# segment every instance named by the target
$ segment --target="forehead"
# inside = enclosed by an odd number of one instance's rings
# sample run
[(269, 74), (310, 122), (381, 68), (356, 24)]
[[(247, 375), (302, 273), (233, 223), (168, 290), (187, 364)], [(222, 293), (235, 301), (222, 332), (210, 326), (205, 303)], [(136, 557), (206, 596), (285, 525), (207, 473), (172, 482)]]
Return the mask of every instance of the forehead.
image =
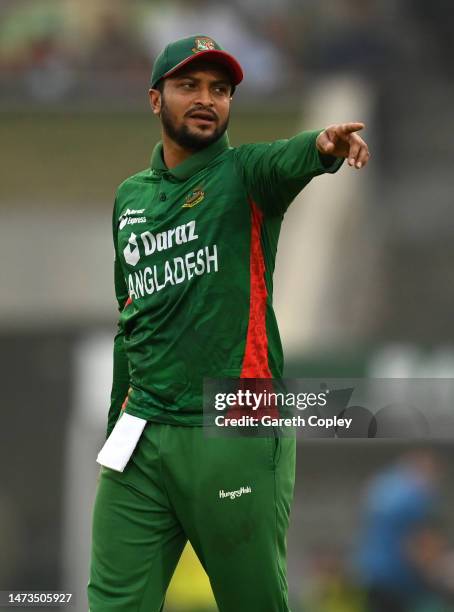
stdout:
[(196, 60), (183, 67), (174, 74), (166, 79), (170, 81), (185, 78), (189, 78), (226, 81), (230, 84), (231, 80), (228, 70), (217, 63), (201, 60)]

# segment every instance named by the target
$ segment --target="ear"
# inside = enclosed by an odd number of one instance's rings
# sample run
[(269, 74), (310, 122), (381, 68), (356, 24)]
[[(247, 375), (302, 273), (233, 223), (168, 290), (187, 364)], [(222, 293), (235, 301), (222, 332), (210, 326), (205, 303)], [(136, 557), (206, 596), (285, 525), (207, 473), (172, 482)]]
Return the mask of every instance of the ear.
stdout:
[(151, 106), (153, 114), (158, 115), (160, 114), (161, 110), (162, 101), (161, 98), (161, 93), (159, 90), (155, 89), (149, 89), (148, 93), (150, 102), (150, 106)]

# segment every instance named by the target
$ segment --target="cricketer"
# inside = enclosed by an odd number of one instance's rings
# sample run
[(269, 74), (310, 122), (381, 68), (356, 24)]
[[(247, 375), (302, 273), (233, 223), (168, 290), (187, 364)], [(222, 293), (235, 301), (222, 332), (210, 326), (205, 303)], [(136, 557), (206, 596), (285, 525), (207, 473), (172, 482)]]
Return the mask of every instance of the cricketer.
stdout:
[(128, 178), (117, 189), (113, 214), (113, 237), (115, 249), (115, 287), (120, 315), (114, 346), (114, 372), (106, 442), (97, 460), (102, 464), (93, 516), (92, 550), (88, 595), (90, 612), (158, 612), (163, 609), (166, 591), (185, 544), (189, 540), (209, 578), (220, 612), (289, 612), (286, 563), (286, 539), (295, 478), (295, 439), (290, 437), (208, 437), (203, 434), (203, 378), (280, 378), (283, 367), (282, 349), (272, 301), (274, 263), (283, 216), (294, 197), (316, 176), (337, 171), (346, 158), (352, 169), (363, 169), (371, 158), (366, 143), (358, 134), (365, 124), (354, 121), (299, 133), (287, 140), (231, 146), (226, 132), (234, 93), (244, 77), (240, 63), (208, 36), (198, 35), (169, 43), (154, 61), (149, 92), (152, 113), (160, 120), (162, 139), (153, 150), (150, 167)]

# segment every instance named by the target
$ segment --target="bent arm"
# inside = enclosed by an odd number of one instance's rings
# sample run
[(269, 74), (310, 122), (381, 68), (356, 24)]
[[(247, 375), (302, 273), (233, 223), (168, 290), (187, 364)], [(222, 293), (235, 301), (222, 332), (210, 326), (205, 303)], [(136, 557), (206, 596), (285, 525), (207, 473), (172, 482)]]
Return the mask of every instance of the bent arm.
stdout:
[[(113, 373), (109, 412), (108, 413), (107, 436), (109, 436), (117, 420), (129, 389), (129, 365), (124, 344), (124, 330), (120, 318), (118, 322), (117, 332), (114, 339), (113, 358)], [(114, 205), (113, 222), (113, 236), (115, 252), (114, 275), (115, 293), (118, 305), (118, 309), (121, 314), (128, 299), (128, 292), (121, 267), (117, 249), (117, 230), (116, 207)]]

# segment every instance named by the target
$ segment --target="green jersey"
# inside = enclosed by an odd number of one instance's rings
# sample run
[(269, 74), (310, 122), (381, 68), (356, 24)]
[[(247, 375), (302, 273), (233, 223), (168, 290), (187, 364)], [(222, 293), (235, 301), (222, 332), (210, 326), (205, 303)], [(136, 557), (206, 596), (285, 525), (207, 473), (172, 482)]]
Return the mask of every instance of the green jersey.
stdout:
[(115, 286), (120, 315), (114, 346), (114, 375), (108, 426), (110, 432), (122, 408), (135, 416), (163, 423), (190, 425), (202, 425), (203, 378), (274, 378), (282, 376), (283, 360), (281, 343), (272, 303), (274, 266), (279, 234), (284, 213), (293, 199), (314, 176), (338, 170), (343, 160), (319, 154), (315, 142), (320, 131), (303, 132), (288, 140), (230, 147), (227, 135), (170, 170), (164, 165), (161, 142), (154, 148), (151, 167), (128, 178), (117, 190), (113, 216), (113, 234), (115, 250)]

